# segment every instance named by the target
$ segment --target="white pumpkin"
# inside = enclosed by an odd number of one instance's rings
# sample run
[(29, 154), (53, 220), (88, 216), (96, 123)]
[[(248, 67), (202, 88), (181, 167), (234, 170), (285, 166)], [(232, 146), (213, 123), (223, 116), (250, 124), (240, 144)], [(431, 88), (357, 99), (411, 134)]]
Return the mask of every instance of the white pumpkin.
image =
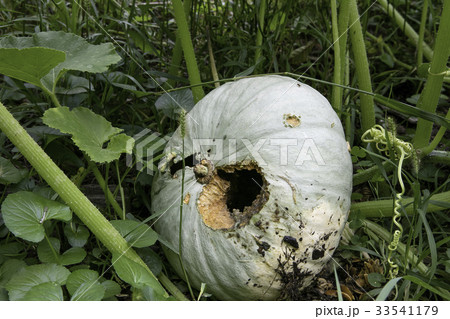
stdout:
[[(338, 244), (349, 211), (352, 175), (352, 165), (340, 121), (325, 97), (309, 86), (287, 77), (275, 76), (264, 76), (239, 80), (224, 85), (207, 94), (186, 116), (185, 143), (184, 156), (186, 160), (182, 236), (183, 262), (191, 284), (198, 289), (204, 282), (208, 292), (222, 300), (275, 300), (288, 280), (302, 288), (308, 286), (314, 276), (326, 265)], [(184, 278), (178, 259), (179, 207), (181, 191), (181, 171), (182, 141), (179, 127), (168, 143), (152, 188), (152, 209), (154, 213), (162, 213), (155, 226), (165, 247), (168, 260), (180, 276)]]

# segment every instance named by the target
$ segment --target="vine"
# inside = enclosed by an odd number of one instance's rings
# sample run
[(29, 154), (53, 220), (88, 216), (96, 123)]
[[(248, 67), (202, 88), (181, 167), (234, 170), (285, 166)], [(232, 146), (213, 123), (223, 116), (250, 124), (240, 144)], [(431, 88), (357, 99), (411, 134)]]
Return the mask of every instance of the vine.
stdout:
[[(377, 150), (383, 152), (388, 156), (392, 155), (396, 158), (398, 158), (398, 162), (397, 175), (401, 190), (399, 193), (396, 193), (394, 204), (394, 212), (392, 220), (397, 229), (394, 231), (392, 240), (388, 247), (389, 252), (387, 260), (390, 266), (389, 275), (391, 279), (397, 276), (399, 267), (392, 259), (392, 254), (396, 251), (402, 235), (403, 228), (400, 222), (401, 212), (400, 213), (402, 196), (404, 195), (405, 189), (401, 172), (404, 159), (411, 157), (413, 153), (413, 148), (412, 144), (398, 139), (395, 135), (395, 129), (393, 128), (392, 132), (387, 131), (379, 125), (374, 125), (371, 129), (367, 130), (362, 136), (362, 141), (369, 143), (375, 143)], [(391, 150), (395, 153), (390, 155)], [(370, 134), (371, 138), (367, 138)]]

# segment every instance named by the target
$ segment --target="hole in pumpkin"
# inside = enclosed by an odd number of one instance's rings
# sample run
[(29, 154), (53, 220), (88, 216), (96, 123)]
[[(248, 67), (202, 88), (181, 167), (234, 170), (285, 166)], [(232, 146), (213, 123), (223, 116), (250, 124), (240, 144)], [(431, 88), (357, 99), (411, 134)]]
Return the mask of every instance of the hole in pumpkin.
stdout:
[[(177, 171), (182, 169), (182, 162), (181, 160), (177, 162), (170, 166), (170, 171), (171, 175), (174, 175)], [(195, 161), (199, 162), (193, 157), (197, 154), (194, 154), (187, 157), (185, 157), (185, 167), (193, 167), (194, 165), (194, 161)]]
[(217, 172), (220, 178), (230, 182), (230, 186), (227, 193), (227, 199), (226, 203), (228, 208), (231, 212), (235, 209), (243, 212), (245, 207), (251, 206), (252, 203), (260, 192), (263, 185), (263, 180), (261, 175), (255, 170), (236, 170), (232, 173), (227, 173), (219, 168)]
[(204, 186), (199, 198), (197, 205), (204, 222), (207, 226), (213, 229), (230, 229), (247, 225), (253, 215), (259, 212), (268, 199), (267, 183), (262, 174), (260, 168), (255, 164), (252, 163), (244, 165), (240, 164), (224, 166), (217, 169), (209, 182)]

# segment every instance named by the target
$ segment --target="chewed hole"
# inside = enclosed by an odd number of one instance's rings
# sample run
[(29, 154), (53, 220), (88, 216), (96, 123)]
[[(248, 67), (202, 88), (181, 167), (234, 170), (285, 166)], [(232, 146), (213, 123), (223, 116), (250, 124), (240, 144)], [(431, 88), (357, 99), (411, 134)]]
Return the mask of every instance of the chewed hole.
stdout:
[(226, 195), (227, 199), (226, 203), (229, 211), (236, 209), (243, 212), (245, 207), (251, 206), (257, 195), (261, 192), (263, 184), (262, 176), (255, 170), (236, 170), (232, 173), (227, 173), (219, 168), (218, 173), (219, 177), (230, 182), (230, 186)]
[(237, 164), (224, 166), (217, 168), (211, 178), (204, 186), (197, 203), (199, 211), (205, 224), (212, 229), (230, 229), (243, 227), (247, 225), (253, 215), (258, 213), (263, 208), (269, 197), (268, 189), (268, 184), (263, 175), (260, 168), (255, 163), (250, 163), (245, 165)]
[[(171, 175), (174, 175), (178, 170), (182, 169), (183, 165), (182, 160), (181, 160), (176, 163), (172, 164), (170, 167), (170, 171)], [(195, 158), (194, 159), (195, 154), (194, 154), (185, 158), (185, 167), (193, 167)]]

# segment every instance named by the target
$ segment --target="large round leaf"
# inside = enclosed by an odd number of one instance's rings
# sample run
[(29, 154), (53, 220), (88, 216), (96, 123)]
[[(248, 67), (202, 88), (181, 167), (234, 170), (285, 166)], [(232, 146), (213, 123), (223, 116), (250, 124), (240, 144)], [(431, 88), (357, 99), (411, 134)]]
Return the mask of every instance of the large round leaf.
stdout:
[[(54, 264), (40, 264), (25, 267), (14, 275), (7, 284), (6, 287), (9, 293), (10, 300), (27, 300), (26, 296), (29, 291), (33, 289), (33, 290), (28, 297), (33, 300), (37, 300), (36, 295), (40, 294), (43, 288), (48, 288), (52, 287), (51, 292), (52, 296), (60, 296), (57, 288), (65, 283), (70, 273), (65, 267)], [(45, 283), (50, 283), (53, 285), (48, 285), (37, 287), (40, 285)], [(43, 294), (41, 300), (48, 300)]]
[(68, 221), (73, 217), (69, 207), (56, 201), (50, 200), (31, 192), (22, 191), (8, 195), (2, 205), (2, 212), (4, 221), (6, 226), (15, 236), (34, 242), (40, 242), (44, 237), (44, 230), (43, 223), (47, 220), (55, 219)]

